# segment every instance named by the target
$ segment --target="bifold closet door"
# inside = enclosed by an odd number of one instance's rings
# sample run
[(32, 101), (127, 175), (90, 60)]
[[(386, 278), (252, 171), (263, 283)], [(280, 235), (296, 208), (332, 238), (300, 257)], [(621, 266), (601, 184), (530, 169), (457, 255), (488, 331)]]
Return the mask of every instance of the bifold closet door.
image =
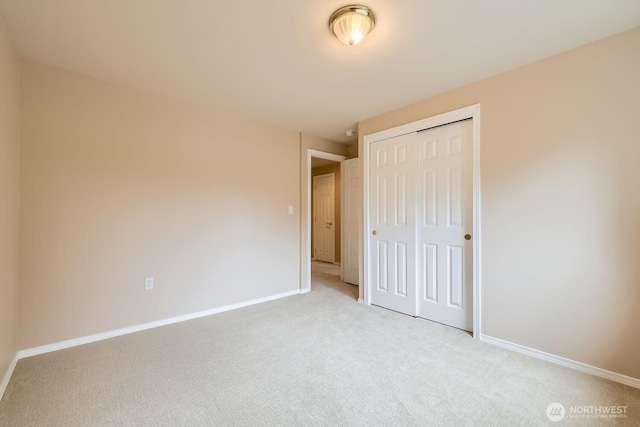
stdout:
[(417, 216), (417, 278), (418, 316), (466, 330), (471, 331), (473, 326), (472, 263), (473, 214), (472, 177), (472, 121), (468, 120), (419, 132), (417, 138), (418, 211)]
[(369, 276), (371, 280), (371, 303), (400, 312), (412, 315), (416, 314), (416, 242), (415, 223), (416, 189), (415, 185), (416, 169), (416, 132), (373, 143), (371, 147), (370, 168), (370, 251)]

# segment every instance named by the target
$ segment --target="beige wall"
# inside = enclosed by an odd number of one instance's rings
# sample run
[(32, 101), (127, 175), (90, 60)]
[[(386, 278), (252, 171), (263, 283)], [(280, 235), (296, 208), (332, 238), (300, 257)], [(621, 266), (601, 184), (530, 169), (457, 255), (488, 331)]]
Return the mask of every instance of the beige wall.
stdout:
[(358, 157), (358, 145), (359, 144), (355, 143), (348, 146), (347, 147), (347, 157), (350, 158), (354, 158)]
[(483, 271), (482, 316), (484, 334), (640, 379), (640, 264), (637, 259), (640, 252), (640, 128), (638, 124), (640, 92), (640, 28), (632, 30), (362, 122), (358, 126), (362, 151), (362, 137), (373, 132), (481, 102), (481, 139)]
[[(23, 349), (184, 314), (191, 313), (299, 289), (300, 216), (287, 214), (289, 204), (299, 213), (299, 134), (216, 111), (161, 98), (41, 65), (27, 63), (23, 65), (22, 92), (22, 180), (21, 289), (19, 298), (18, 347)], [(154, 276), (156, 289), (144, 292), (144, 277)]]
[(19, 61), (11, 45), (9, 34), (2, 16), (0, 16), (0, 382), (2, 382), (6, 372), (16, 354), (15, 324), (16, 298), (18, 282), (19, 224), (19, 200), (20, 124), (20, 66)]
[[(334, 205), (335, 217), (334, 221), (335, 243), (335, 247), (334, 251), (335, 255), (335, 262), (341, 262), (341, 180), (341, 166), (339, 162), (334, 164), (315, 168), (312, 169), (312, 177), (332, 173), (334, 174)], [(311, 212), (314, 213), (314, 189), (312, 184), (311, 192), (312, 208)], [(311, 247), (314, 248), (314, 226), (311, 229)]]

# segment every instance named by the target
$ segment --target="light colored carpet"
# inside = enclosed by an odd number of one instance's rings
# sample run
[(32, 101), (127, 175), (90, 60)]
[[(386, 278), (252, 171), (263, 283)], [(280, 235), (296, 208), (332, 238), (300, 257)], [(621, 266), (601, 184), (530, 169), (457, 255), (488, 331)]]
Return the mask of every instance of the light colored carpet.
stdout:
[[(20, 360), (0, 406), (0, 426), (279, 426), (283, 425), (324, 426), (496, 425), (515, 426), (562, 425), (640, 425), (640, 391), (474, 340), (465, 332), (375, 307), (367, 307), (356, 303), (357, 287), (340, 283), (335, 267), (314, 263), (313, 292), (234, 311)], [(628, 405), (627, 419), (581, 420), (567, 418), (555, 425), (546, 418), (546, 407), (553, 402), (571, 405)]]

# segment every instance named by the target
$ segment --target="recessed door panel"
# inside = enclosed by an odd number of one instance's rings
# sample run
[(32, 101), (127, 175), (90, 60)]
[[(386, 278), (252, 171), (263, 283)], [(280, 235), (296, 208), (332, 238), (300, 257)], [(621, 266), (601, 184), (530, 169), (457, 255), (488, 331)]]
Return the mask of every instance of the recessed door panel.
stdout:
[(419, 195), (422, 197), (422, 213), (421, 217), (423, 226), (437, 226), (437, 208), (438, 204), (437, 195), (437, 170), (430, 170), (426, 169), (422, 171), (422, 194)]
[(388, 292), (388, 269), (389, 265), (388, 260), (388, 242), (379, 240), (377, 242), (377, 259), (378, 263), (377, 274), (377, 287), (379, 291), (384, 292)]
[(423, 300), (434, 303), (438, 303), (437, 274), (437, 245), (431, 244), (424, 244), (422, 252), (423, 256), (423, 267), (422, 271), (423, 275), (422, 280), (424, 289), (423, 290)]
[(387, 198), (388, 191), (388, 176), (384, 175), (377, 177), (378, 182), (376, 187), (377, 195), (377, 204), (376, 208), (377, 216), (376, 215), (377, 221), (374, 223), (379, 226), (388, 224), (388, 212), (389, 206)]
[(462, 308), (463, 304), (463, 248), (459, 246), (448, 246), (448, 258), (447, 285), (448, 305), (457, 308)]
[(395, 226), (407, 226), (407, 211), (409, 207), (407, 205), (407, 173), (402, 173), (395, 176), (395, 197), (396, 199), (394, 204), (395, 210)]
[(462, 197), (463, 193), (462, 184), (463, 186), (462, 177), (462, 167), (453, 167), (449, 169), (447, 186), (448, 200), (447, 198), (448, 221), (448, 227), (462, 227), (463, 219)]
[(396, 294), (405, 297), (407, 296), (407, 272), (408, 268), (407, 251), (407, 244), (404, 242), (395, 242), (395, 247), (396, 259), (395, 263), (396, 273), (395, 281), (396, 287)]

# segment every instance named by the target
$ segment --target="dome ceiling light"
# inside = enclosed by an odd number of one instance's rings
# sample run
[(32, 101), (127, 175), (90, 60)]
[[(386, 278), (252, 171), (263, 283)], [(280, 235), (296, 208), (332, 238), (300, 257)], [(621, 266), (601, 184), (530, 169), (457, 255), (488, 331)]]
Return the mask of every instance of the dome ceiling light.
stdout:
[(374, 28), (375, 22), (375, 17), (373, 13), (368, 7), (360, 5), (349, 5), (336, 10), (331, 16), (329, 20), (329, 28), (342, 43), (346, 45), (355, 45), (362, 41), (370, 31)]

